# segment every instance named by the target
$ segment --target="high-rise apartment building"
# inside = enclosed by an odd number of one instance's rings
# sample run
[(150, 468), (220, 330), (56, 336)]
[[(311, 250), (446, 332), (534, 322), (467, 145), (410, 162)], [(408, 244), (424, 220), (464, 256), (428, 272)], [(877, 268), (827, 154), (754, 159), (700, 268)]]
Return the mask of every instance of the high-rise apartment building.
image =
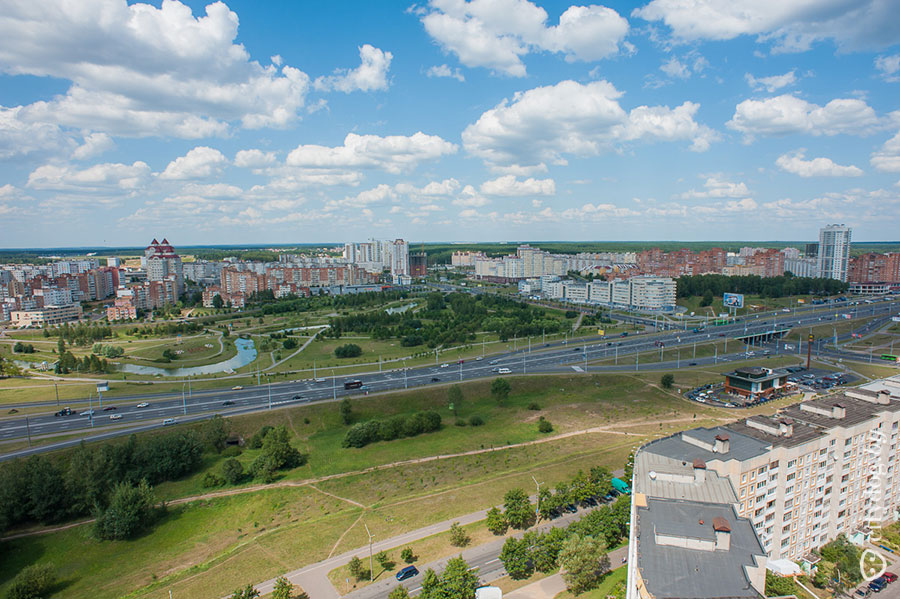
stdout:
[(851, 238), (851, 228), (844, 225), (834, 225), (820, 228), (818, 250), (818, 272), (820, 277), (847, 281)]
[(154, 239), (145, 250), (145, 256), (147, 276), (147, 281), (155, 282), (171, 280), (173, 284), (174, 296), (174, 301), (178, 301), (184, 290), (184, 282), (182, 261), (165, 238), (161, 243)]

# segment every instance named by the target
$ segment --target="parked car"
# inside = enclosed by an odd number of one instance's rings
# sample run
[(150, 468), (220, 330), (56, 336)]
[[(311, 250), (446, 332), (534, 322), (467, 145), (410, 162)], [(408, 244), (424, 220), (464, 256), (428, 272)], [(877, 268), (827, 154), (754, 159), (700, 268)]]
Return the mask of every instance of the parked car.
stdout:
[(883, 590), (887, 584), (886, 580), (883, 576), (875, 579), (868, 583), (868, 587), (870, 590), (877, 593)]
[(410, 565), (400, 570), (396, 575), (396, 579), (399, 581), (403, 581), (413, 577), (419, 574), (418, 569), (414, 566)]
[(899, 577), (895, 574), (891, 572), (886, 572), (881, 576), (888, 582), (886, 583), (891, 583), (895, 582), (898, 578)]

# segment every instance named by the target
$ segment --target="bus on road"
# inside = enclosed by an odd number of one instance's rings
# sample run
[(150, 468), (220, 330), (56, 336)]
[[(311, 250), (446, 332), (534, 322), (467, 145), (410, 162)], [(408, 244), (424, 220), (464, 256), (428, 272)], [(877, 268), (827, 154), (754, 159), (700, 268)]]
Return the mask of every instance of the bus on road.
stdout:
[(351, 389), (357, 389), (363, 387), (363, 382), (360, 380), (354, 380), (350, 381), (346, 381), (344, 384), (344, 388), (348, 390)]

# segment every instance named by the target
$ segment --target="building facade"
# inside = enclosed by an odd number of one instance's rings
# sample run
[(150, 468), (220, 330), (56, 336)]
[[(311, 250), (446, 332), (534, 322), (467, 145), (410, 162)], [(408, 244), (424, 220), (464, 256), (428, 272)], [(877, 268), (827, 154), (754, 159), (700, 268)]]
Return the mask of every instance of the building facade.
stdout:
[(851, 239), (851, 228), (844, 225), (835, 225), (824, 226), (820, 231), (819, 236), (817, 269), (820, 277), (847, 281)]

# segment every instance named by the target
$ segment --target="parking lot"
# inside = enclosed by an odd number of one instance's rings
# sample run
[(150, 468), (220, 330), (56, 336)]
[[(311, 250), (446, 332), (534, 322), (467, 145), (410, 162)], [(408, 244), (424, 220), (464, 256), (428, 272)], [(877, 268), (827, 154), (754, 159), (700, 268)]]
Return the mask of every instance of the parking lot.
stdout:
[(723, 383), (707, 384), (688, 391), (684, 396), (691, 400), (718, 407), (733, 408), (744, 408), (767, 403), (798, 392), (809, 391), (820, 393), (826, 392), (834, 388), (854, 382), (858, 377), (849, 373), (835, 372), (817, 368), (806, 369), (801, 367), (790, 367), (788, 381), (791, 385), (775, 392), (772, 396), (752, 400), (740, 395), (725, 392)]

